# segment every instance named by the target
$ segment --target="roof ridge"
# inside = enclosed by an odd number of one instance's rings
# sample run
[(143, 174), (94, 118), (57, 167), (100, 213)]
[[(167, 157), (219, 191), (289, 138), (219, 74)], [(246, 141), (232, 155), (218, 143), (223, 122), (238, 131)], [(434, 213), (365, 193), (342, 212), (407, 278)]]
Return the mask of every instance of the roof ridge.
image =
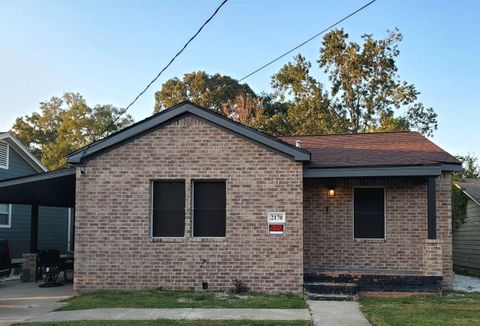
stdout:
[(285, 138), (306, 137), (314, 137), (335, 136), (350, 136), (359, 135), (380, 134), (394, 134), (399, 133), (397, 134), (404, 133), (417, 134), (422, 135), (417, 131), (404, 130), (400, 131), (382, 131), (374, 132), (376, 131), (370, 132), (350, 133), (343, 133), (323, 134), (317, 134), (303, 135), (283, 136), (277, 136), (277, 137), (281, 138)]

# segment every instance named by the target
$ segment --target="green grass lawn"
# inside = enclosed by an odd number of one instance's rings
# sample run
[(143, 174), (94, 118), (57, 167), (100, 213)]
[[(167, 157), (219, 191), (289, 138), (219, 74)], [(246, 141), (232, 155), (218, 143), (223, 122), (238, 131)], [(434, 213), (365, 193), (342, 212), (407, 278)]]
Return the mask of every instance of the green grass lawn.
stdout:
[(404, 298), (365, 298), (361, 300), (362, 311), (369, 320), (374, 326), (395, 325), (420, 325), (424, 326), (431, 325), (480, 325), (480, 293), (464, 293), (456, 292), (446, 294), (442, 296), (428, 295), (406, 297)]
[(313, 326), (312, 321), (250, 321), (246, 320), (236, 321), (222, 321), (200, 320), (137, 320), (133, 321), (125, 320), (121, 321), (115, 320), (110, 321), (89, 321), (67, 322), (45, 323), (34, 323), (16, 324), (13, 326), (71, 326), (126, 326), (130, 325), (141, 326)]
[(72, 310), (102, 308), (276, 308), (285, 309), (308, 308), (303, 296), (292, 294), (274, 294), (248, 293), (244, 295), (236, 295), (219, 292), (168, 291), (162, 290), (144, 290), (140, 291), (100, 291), (87, 293), (78, 295), (66, 300), (66, 305), (56, 310)]

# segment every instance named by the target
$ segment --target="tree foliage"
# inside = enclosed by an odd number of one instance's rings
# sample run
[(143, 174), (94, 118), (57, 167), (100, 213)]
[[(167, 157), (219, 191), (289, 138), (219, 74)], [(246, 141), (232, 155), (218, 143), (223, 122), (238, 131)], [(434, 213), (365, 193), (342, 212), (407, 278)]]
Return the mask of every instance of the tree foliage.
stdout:
[[(272, 77), (272, 85), (274, 92), (265, 104), (266, 108), (257, 115), (251, 125), (277, 135), (300, 135), (332, 133), (345, 128), (344, 120), (331, 112), (332, 103), (327, 92), (323, 89), (323, 85), (310, 75), (311, 64), (302, 56), (298, 55), (293, 63), (288, 63), (280, 69), (280, 71)], [(280, 110), (272, 110), (271, 108), (283, 108)], [(263, 125), (268, 125), (268, 129), (264, 129)]]
[[(182, 80), (175, 77), (165, 82), (160, 90), (155, 93), (155, 113), (186, 100), (229, 116), (235, 117), (238, 115), (237, 108), (251, 105), (254, 107), (258, 104), (255, 92), (246, 84), (241, 84), (236, 80), (228, 76), (218, 74), (210, 75), (202, 71), (185, 74)], [(248, 110), (253, 109), (249, 107)]]
[(452, 184), (452, 223), (455, 228), (458, 228), (464, 221), (466, 217), (466, 214), (468, 198), (461, 189), (459, 189), (456, 185)]
[(273, 135), (295, 135), (408, 130), (415, 129), (426, 135), (431, 135), (437, 127), (437, 116), (433, 109), (418, 101), (419, 92), (414, 85), (400, 79), (396, 62), (400, 52), (397, 46), (403, 37), (397, 29), (388, 32), (385, 38), (375, 39), (370, 35), (363, 35), (360, 43), (350, 41), (347, 33), (338, 29), (330, 32), (324, 36), (317, 63), (319, 68), (326, 74), (328, 85), (322, 85), (311, 71), (312, 65), (305, 57), (299, 54), (272, 76), (272, 92), (268, 94), (256, 95), (247, 84), (241, 84), (233, 78), (218, 74), (210, 75), (202, 71), (185, 74), (182, 79), (174, 78), (167, 81), (155, 95), (155, 113), (184, 100), (188, 100), (216, 111), (236, 120)]
[[(418, 101), (419, 93), (414, 85), (400, 80), (396, 60), (399, 55), (398, 44), (403, 36), (396, 30), (389, 32), (387, 38), (376, 40), (370, 35), (364, 35), (362, 44), (348, 41), (348, 35), (342, 30), (335, 30), (325, 35), (320, 51), (319, 66), (327, 74), (330, 85), (328, 89), (314, 78), (310, 72), (311, 64), (301, 55), (296, 56), (293, 62), (287, 63), (272, 77), (273, 96), (275, 100), (288, 105), (288, 110), (265, 117), (258, 116), (252, 125), (265, 125), (264, 120), (269, 119), (280, 124), (278, 129), (282, 131), (286, 123), (290, 134), (354, 133), (369, 131), (390, 131), (416, 129), (426, 135), (431, 135), (437, 127), (437, 117), (432, 108), (428, 108)], [(267, 130), (275, 129), (270, 123)]]
[(478, 162), (478, 158), (474, 156), (474, 154), (469, 153), (465, 155), (457, 155), (456, 158), (460, 160), (462, 163), (463, 170), (458, 172), (455, 172), (453, 176), (455, 180), (462, 180), (474, 178), (480, 178), (480, 166)]
[(102, 135), (103, 131), (110, 125), (121, 111), (110, 105), (97, 105), (92, 108), (88, 106), (84, 98), (78, 93), (67, 92), (61, 97), (53, 97), (49, 100), (40, 103), (40, 113), (35, 112), (31, 115), (17, 118), (11, 130), (12, 134), (35, 153), (47, 168), (54, 169), (65, 167), (67, 163), (65, 155), (99, 138), (115, 131), (133, 122), (132, 118), (128, 115), (114, 123), (108, 131)]

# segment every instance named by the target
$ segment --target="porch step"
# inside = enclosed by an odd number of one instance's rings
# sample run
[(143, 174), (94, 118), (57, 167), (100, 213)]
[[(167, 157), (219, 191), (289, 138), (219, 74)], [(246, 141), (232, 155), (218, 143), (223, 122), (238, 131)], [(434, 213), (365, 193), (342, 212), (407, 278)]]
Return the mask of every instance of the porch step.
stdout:
[(322, 294), (306, 292), (305, 295), (308, 300), (327, 301), (355, 301), (358, 299), (358, 295), (344, 294)]
[(355, 275), (343, 273), (330, 273), (323, 272), (319, 273), (304, 273), (304, 282), (309, 283), (321, 283), (325, 282), (344, 283), (349, 283), (356, 282), (359, 278), (359, 277)]
[(327, 294), (350, 295), (354, 295), (358, 294), (358, 287), (356, 283), (350, 282), (345, 283), (329, 282), (308, 282), (304, 283), (304, 287), (305, 291), (309, 293), (320, 294)]
[(342, 273), (304, 273), (304, 289), (306, 297), (311, 300), (350, 301), (354, 301), (358, 298), (359, 288), (357, 282), (358, 278), (354, 275)]

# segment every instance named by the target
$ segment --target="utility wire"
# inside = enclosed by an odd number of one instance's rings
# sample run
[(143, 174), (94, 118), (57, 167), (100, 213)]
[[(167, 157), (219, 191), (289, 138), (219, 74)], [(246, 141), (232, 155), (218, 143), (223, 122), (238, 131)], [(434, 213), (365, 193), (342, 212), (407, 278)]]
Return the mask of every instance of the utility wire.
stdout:
[(133, 101), (129, 104), (122, 110), (120, 112), (110, 124), (102, 131), (98, 137), (95, 137), (92, 143), (85, 147), (83, 153), (84, 155), (91, 145), (114, 125), (122, 115), (126, 113), (135, 102), (149, 89), (151, 85), (155, 83), (162, 74), (180, 55), (187, 47), (198, 35), (204, 28), (214, 17), (219, 11), (227, 2), (229, 0), (224, 0), (216, 9), (212, 14), (200, 27), (197, 31), (184, 45), (172, 58), (164, 68), (156, 75), (154, 79), (150, 81), (144, 89), (135, 97)]
[(294, 51), (316, 38), (329, 30), (339, 24), (361, 11), (369, 6), (377, 0), (373, 0), (346, 16), (311, 37), (293, 48), (284, 53), (272, 60), (255, 70), (245, 76), (238, 81), (240, 82), (246, 79), (267, 67), (268, 66), (284, 57)]

